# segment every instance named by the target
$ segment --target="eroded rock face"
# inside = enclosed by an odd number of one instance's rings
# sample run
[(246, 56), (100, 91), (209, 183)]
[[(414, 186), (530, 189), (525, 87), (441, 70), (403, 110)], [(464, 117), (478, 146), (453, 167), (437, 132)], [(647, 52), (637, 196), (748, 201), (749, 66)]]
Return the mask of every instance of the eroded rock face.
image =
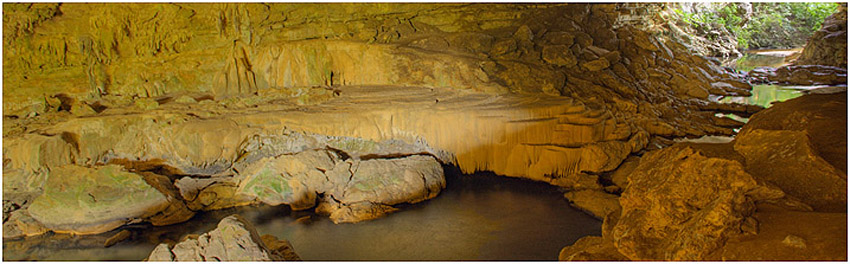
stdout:
[(847, 68), (847, 7), (846, 3), (842, 3), (836, 12), (825, 19), (820, 30), (816, 31), (808, 41), (801, 55), (794, 63), (797, 65), (823, 65)]
[[(521, 93), (564, 95), (616, 107), (618, 111), (642, 114), (637, 124), (655, 133), (672, 133), (678, 136), (696, 133), (733, 133), (717, 127), (701, 125), (692, 118), (677, 120), (657, 117), (667, 110), (659, 109), (636, 111), (640, 101), (665, 102), (694, 110), (690, 97), (705, 99), (709, 92), (721, 95), (737, 94), (739, 90), (710, 89), (714, 82), (736, 82), (702, 58), (691, 55), (679, 44), (660, 40), (632, 27), (614, 28), (618, 5), (456, 5), (452, 4), (326, 5), (298, 4), (261, 5), (257, 4), (209, 5), (86, 5), (8, 6), (10, 18), (33, 16), (39, 18), (9, 24), (8, 52), (18, 52), (14, 60), (8, 56), (6, 86), (19, 88), (4, 96), (4, 111), (8, 116), (24, 117), (60, 110), (86, 116), (100, 113), (106, 104), (101, 102), (104, 96), (138, 97), (132, 104), (140, 109), (156, 109), (166, 101), (162, 96), (179, 93), (205, 93), (216, 99), (257, 94), (270, 89), (285, 89), (300, 97), (302, 88), (314, 86), (385, 85), (441, 87), (476, 90), (492, 94)], [(35, 27), (52, 33), (85, 32), (80, 38), (52, 39), (30, 34)], [(49, 69), (73, 74), (45, 91), (37, 87), (59, 76), (38, 69)], [(152, 67), (144, 62), (158, 56), (173, 56), (177, 58)], [(660, 121), (676, 128), (671, 131), (646, 124)], [(60, 94), (71, 103), (64, 107), (52, 97)], [(77, 17), (97, 17), (96, 22), (78, 21)], [(344, 14), (347, 20), (339, 20), (334, 16)], [(62, 13), (63, 23), (54, 21)], [(198, 101), (205, 96), (193, 96), (192, 100)], [(277, 16), (287, 13), (286, 20)], [(150, 21), (139, 17), (155, 17)], [(146, 36), (133, 39), (129, 35)]]
[(698, 146), (680, 144), (644, 155), (640, 164), (629, 177), (629, 188), (621, 195), (620, 202), (623, 211), (611, 235), (618, 251), (631, 260), (698, 260), (724, 245), (726, 240), (753, 229), (747, 219), (752, 215), (756, 201), (781, 198), (785, 195), (779, 190), (761, 185), (747, 172), (739, 161), (713, 157)]
[[(268, 237), (260, 237), (252, 225), (240, 216), (232, 215), (221, 220), (216, 228), (195, 238), (188, 238), (172, 246), (165, 244), (158, 245), (147, 259), (149, 261), (272, 261), (299, 260), (286, 241), (281, 241)], [(265, 240), (274, 241), (271, 248), (266, 244)]]

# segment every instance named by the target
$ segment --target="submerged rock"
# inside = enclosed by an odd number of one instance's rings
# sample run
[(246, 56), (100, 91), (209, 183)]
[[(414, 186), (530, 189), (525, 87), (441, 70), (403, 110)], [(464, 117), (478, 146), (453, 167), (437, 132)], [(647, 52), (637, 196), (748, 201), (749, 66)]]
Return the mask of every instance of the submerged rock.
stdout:
[[(173, 246), (166, 244), (159, 244), (151, 253), (147, 260), (152, 261), (271, 261), (300, 260), (286, 241), (278, 241), (272, 237), (260, 237), (252, 225), (239, 215), (231, 215), (221, 220), (216, 228), (195, 238), (189, 237)], [(264, 239), (273, 242), (271, 248), (267, 245)]]
[(129, 230), (121, 230), (121, 231), (104, 241), (104, 242), (103, 246), (106, 248), (110, 247), (118, 243), (127, 239), (129, 239), (132, 234)]

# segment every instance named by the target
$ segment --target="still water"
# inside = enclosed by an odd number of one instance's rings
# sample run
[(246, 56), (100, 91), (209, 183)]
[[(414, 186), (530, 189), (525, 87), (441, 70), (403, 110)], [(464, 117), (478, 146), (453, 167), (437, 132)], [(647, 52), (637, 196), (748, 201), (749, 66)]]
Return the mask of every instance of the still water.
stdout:
[(569, 206), (561, 191), (548, 184), (498, 176), (488, 173), (461, 175), (456, 168), (446, 167), (447, 188), (435, 199), (407, 206), (400, 211), (381, 219), (353, 224), (334, 224), (325, 217), (306, 212), (290, 212), (287, 206), (272, 207), (268, 206), (235, 208), (201, 213), (188, 222), (165, 227), (135, 226), (126, 228), (134, 233), (133, 238), (108, 248), (102, 248), (103, 241), (118, 231), (92, 236), (49, 235), (28, 239), (3, 241), (3, 260), (143, 260), (160, 241), (175, 241), (188, 234), (199, 234), (212, 230), (221, 218), (237, 213), (252, 221), (260, 234), (270, 234), (289, 240), (298, 254), (305, 260), (556, 260), (561, 248), (586, 235), (600, 235), (601, 222)]
[[(753, 85), (751, 97), (726, 97), (718, 100), (723, 103), (734, 103), (758, 105), (767, 108), (771, 106), (775, 102), (780, 102), (788, 100), (804, 95), (807, 90), (812, 90), (826, 87), (828, 86), (793, 86), (771, 85)], [(789, 64), (785, 57), (797, 52), (801, 52), (801, 48), (796, 49), (778, 50), (751, 50), (746, 52), (744, 56), (731, 61), (726, 62), (725, 65), (732, 67), (740, 71), (749, 71), (757, 67), (764, 67), (764, 66), (776, 68)], [(717, 116), (726, 116), (742, 122), (747, 122), (749, 118), (745, 118), (732, 114), (717, 114)]]
[(753, 85), (752, 96), (748, 97), (726, 97), (720, 100), (720, 102), (727, 103), (736, 103), (758, 105), (766, 108), (771, 106), (773, 102), (780, 102), (795, 98), (803, 95), (803, 91), (819, 87), (827, 87), (825, 86), (791, 86), (769, 85)]
[(787, 57), (793, 55), (791, 54), (802, 52), (802, 48), (797, 48), (795, 49), (785, 49), (763, 50), (749, 50), (744, 53), (742, 57), (732, 60), (726, 60), (725, 66), (729, 66), (741, 71), (749, 71), (757, 67), (764, 67), (764, 66), (776, 68), (786, 65), (790, 62), (790, 59), (786, 59)]

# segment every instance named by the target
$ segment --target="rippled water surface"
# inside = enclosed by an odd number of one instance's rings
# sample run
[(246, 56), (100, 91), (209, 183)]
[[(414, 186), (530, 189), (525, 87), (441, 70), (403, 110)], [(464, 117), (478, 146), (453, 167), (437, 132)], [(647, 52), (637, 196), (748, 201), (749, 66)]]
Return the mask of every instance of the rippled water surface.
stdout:
[(189, 222), (166, 227), (137, 226), (128, 228), (134, 233), (133, 238), (109, 248), (102, 248), (103, 241), (117, 231), (95, 236), (50, 235), (24, 240), (4, 240), (4, 260), (38, 259), (43, 260), (140, 260), (146, 257), (158, 242), (178, 239), (189, 233), (199, 234), (213, 229), (221, 218), (234, 213), (239, 213), (254, 223), (260, 234), (271, 234), (290, 241), (298, 254), (305, 260), (556, 260), (560, 249), (586, 235), (599, 235), (601, 222), (569, 206), (558, 189), (547, 184), (480, 173), (473, 175), (461, 175), (452, 168), (447, 168), (447, 188), (435, 199), (406, 207), (384, 218), (360, 223), (335, 225), (325, 217), (305, 212), (290, 212), (286, 206), (278, 207), (263, 206), (235, 208), (199, 214)]

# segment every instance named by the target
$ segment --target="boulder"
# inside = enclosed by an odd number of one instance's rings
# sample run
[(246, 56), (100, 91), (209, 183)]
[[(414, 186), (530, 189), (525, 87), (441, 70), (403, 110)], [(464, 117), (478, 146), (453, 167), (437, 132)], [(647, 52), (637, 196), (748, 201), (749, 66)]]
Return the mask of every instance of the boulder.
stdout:
[(544, 36), (544, 40), (549, 43), (555, 45), (563, 45), (566, 47), (570, 47), (574, 43), (575, 37), (571, 34), (567, 32), (557, 31), (559, 32), (549, 32)]
[(200, 179), (185, 177), (177, 181), (176, 185), (188, 202), (190, 207), (198, 209), (223, 208), (248, 204), (262, 203), (270, 205), (288, 204), (293, 210), (303, 210), (315, 207), (317, 212), (329, 215), (332, 220), (337, 223), (364, 221), (377, 218), (397, 210), (393, 205), (404, 203), (415, 203), (436, 197), (445, 186), (445, 180), (441, 165), (434, 157), (427, 155), (414, 155), (398, 157), (377, 158), (373, 157), (367, 160), (351, 159), (347, 154), (321, 149), (264, 158), (242, 168), (237, 176)]
[(813, 146), (806, 131), (750, 129), (735, 138), (734, 149), (746, 158), (746, 170), (759, 179), (769, 182), (777, 186), (790, 195), (813, 207), (816, 211), (835, 212), (846, 212), (847, 204), (847, 178), (846, 174), (837, 169), (818, 155)]
[(258, 161), (241, 172), (244, 177), (239, 184), (236, 194), (254, 197), (261, 202), (271, 205), (289, 204), (293, 210), (301, 210), (313, 207), (316, 202), (316, 193), (322, 191), (328, 187), (323, 186), (326, 179), (324, 172), (333, 169), (335, 165), (335, 157), (327, 151), (307, 151), (291, 155), (284, 155), (274, 158), (268, 158)]
[(171, 201), (162, 193), (147, 183), (141, 175), (124, 171), (117, 165), (109, 165), (90, 168), (73, 165), (66, 165), (51, 169), (43, 194), (34, 199), (28, 210), (32, 217), (48, 228), (56, 232), (66, 232), (82, 234), (90, 234), (108, 231), (128, 223), (134, 223), (155, 215), (167, 209), (175, 201)]
[(640, 164), (629, 176), (629, 186), (620, 199), (622, 213), (612, 231), (612, 238), (619, 252), (633, 260), (699, 260), (722, 246), (728, 238), (743, 234), (747, 230), (753, 230), (753, 222), (746, 219), (753, 213), (757, 201), (782, 198), (784, 194), (779, 190), (760, 185), (755, 178), (746, 172), (740, 161), (721, 157), (731, 151), (729, 146), (717, 146), (709, 144), (679, 143), (671, 147), (648, 153), (642, 157)]
[(783, 130), (804, 131), (809, 136), (808, 140), (812, 145), (813, 151), (834, 167), (846, 174), (847, 168), (847, 92), (831, 94), (812, 94), (773, 104), (773, 106), (752, 116), (746, 125), (742, 127), (739, 135), (743, 136), (752, 130), (760, 129), (769, 130)]
[(334, 186), (324, 194), (328, 197), (332, 197), (335, 202), (319, 210), (329, 214), (334, 223), (353, 222), (377, 218), (396, 209), (388, 205), (404, 203), (415, 203), (435, 197), (446, 186), (441, 165), (431, 156), (419, 155), (393, 159), (376, 159), (360, 161), (350, 161), (338, 164), (338, 168), (329, 177)]
[[(146, 261), (273, 261), (298, 260), (297, 255), (286, 247), (290, 243), (283, 241), (274, 243), (274, 249), (270, 249), (259, 235), (251, 223), (238, 215), (231, 215), (221, 220), (215, 229), (194, 238), (189, 237), (173, 246), (166, 244), (159, 244), (150, 254)], [(281, 250), (290, 252), (281, 254)], [(266, 240), (271, 240), (267, 236)]]
[(195, 211), (204, 211), (221, 209), (247, 205), (255, 203), (254, 198), (247, 195), (237, 193), (237, 189), (239, 185), (239, 180), (234, 177), (228, 176), (204, 178), (195, 178), (187, 176), (175, 181), (175, 185), (180, 191), (181, 195), (186, 202), (188, 208)]

